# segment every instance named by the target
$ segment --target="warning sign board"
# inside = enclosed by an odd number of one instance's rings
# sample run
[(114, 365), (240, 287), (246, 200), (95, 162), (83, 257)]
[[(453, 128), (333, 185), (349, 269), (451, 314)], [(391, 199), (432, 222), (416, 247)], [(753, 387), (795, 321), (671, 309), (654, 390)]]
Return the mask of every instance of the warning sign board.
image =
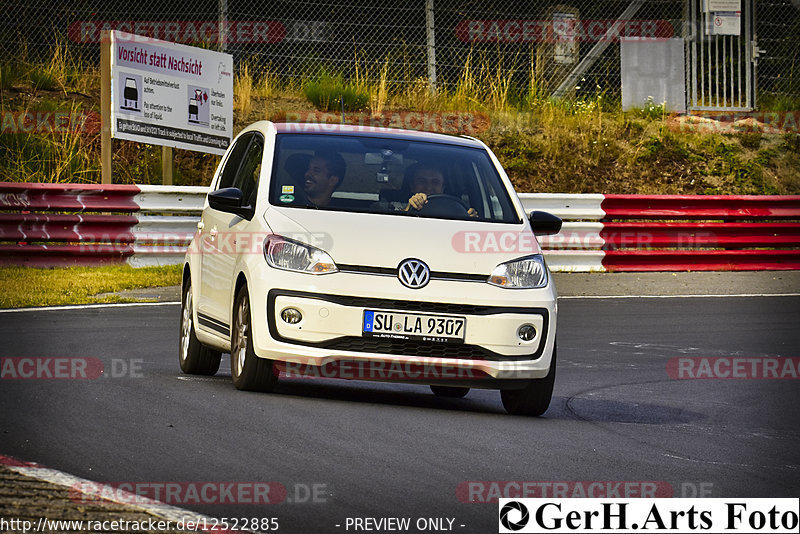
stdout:
[(233, 61), (231, 55), (117, 31), (112, 31), (111, 37), (111, 137), (223, 155), (230, 143), (233, 129)]

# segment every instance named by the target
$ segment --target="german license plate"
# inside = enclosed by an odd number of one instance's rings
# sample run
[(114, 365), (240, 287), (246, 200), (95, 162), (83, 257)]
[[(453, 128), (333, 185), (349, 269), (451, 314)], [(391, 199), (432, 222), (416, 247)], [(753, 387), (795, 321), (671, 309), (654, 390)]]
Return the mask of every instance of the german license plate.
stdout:
[(466, 322), (465, 317), (421, 314), (413, 314), (390, 311), (365, 310), (363, 319), (362, 332), (364, 336), (381, 337), (399, 339), (410, 339), (435, 342), (463, 343), (465, 334)]

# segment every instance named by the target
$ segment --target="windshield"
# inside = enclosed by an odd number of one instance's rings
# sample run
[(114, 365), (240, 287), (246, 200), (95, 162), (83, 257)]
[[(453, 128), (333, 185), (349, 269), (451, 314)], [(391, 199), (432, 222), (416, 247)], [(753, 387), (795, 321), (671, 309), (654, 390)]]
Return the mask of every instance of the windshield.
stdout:
[(306, 209), (324, 209), (338, 211), (381, 213), (394, 215), (512, 223), (521, 221), (487, 152), (482, 149), (431, 142), (372, 137), (304, 134), (278, 134), (270, 194), (270, 203), (279, 206)]

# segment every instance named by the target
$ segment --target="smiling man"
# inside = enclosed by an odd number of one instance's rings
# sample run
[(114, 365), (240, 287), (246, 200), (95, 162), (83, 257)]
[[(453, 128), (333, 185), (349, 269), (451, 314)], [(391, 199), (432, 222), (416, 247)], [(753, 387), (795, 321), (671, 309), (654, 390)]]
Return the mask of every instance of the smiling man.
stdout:
[[(421, 164), (416, 164), (413, 168), (411, 187), (412, 194), (405, 208), (405, 211), (412, 209), (419, 211), (423, 208), (428, 201), (428, 197), (432, 195), (440, 195), (444, 194), (445, 182), (442, 171), (434, 167)], [(478, 213), (475, 209), (470, 207), (467, 212), (470, 217), (477, 217)]]
[(333, 192), (342, 182), (346, 169), (346, 164), (341, 155), (335, 152), (316, 152), (314, 156), (310, 161), (304, 177), (304, 190), (310, 205), (317, 207), (325, 207), (330, 203)]

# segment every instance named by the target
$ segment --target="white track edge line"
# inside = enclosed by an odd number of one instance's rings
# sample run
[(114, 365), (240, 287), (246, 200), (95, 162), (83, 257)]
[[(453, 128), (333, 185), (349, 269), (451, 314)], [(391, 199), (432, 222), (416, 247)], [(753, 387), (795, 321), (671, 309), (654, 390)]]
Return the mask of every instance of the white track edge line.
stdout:
[(33, 311), (57, 311), (74, 310), (95, 309), (119, 307), (154, 306), (181, 305), (179, 301), (171, 301), (167, 302), (143, 302), (121, 303), (96, 304), (74, 305), (53, 306), (21, 308), (0, 309), (0, 313), (28, 312)]

